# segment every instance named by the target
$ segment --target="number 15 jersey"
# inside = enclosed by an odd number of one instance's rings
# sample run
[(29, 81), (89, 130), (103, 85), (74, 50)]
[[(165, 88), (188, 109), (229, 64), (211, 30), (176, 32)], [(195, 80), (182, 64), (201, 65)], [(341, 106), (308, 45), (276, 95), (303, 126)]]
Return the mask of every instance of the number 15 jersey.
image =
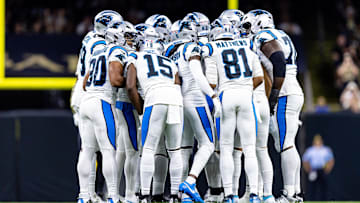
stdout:
[[(220, 92), (229, 89), (239, 89), (237, 88), (247, 89), (252, 92), (253, 88), (253, 70), (261, 70), (261, 66), (257, 56), (250, 48), (250, 40), (240, 39), (234, 40), (220, 40), (212, 42), (207, 43), (203, 49), (203, 54), (201, 55), (205, 58), (206, 72), (209, 73), (213, 73), (217, 72), (218, 87)], [(259, 66), (256, 69), (255, 66)]]
[(132, 64), (135, 66), (137, 73), (137, 79), (140, 85), (144, 92), (145, 97), (144, 106), (145, 107), (157, 104), (183, 105), (181, 91), (180, 86), (175, 84), (175, 76), (178, 71), (178, 69), (175, 62), (166, 57), (157, 54), (145, 52), (130, 53), (127, 62), (128, 65)]

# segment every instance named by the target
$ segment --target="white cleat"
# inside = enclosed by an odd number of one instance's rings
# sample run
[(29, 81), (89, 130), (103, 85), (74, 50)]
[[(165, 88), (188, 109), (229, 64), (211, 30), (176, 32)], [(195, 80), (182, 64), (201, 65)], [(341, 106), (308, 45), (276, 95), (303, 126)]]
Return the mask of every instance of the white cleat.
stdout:
[(250, 193), (247, 191), (246, 191), (243, 196), (239, 199), (239, 203), (248, 203), (250, 201), (249, 197)]
[(268, 195), (270, 196), (265, 196), (263, 197), (263, 201), (261, 202), (266, 203), (277, 203), (273, 195)]

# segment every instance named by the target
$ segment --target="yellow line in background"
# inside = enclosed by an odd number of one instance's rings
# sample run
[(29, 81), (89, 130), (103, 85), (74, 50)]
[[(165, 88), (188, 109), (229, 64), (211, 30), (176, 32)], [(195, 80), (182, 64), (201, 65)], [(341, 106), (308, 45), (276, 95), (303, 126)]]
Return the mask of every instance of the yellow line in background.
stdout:
[(5, 76), (5, 23), (5, 0), (0, 0), (0, 80), (2, 80)]
[(238, 0), (228, 0), (228, 9), (238, 9)]
[(43, 77), (37, 78), (16, 78), (8, 77), (0, 81), (0, 90), (38, 90), (55, 89), (70, 90), (74, 85), (76, 81), (76, 78), (41, 78)]

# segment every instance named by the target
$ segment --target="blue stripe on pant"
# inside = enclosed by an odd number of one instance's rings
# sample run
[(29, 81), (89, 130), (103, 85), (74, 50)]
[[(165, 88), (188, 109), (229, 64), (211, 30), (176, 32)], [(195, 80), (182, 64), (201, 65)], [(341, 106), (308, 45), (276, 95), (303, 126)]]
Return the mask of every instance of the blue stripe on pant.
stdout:
[(207, 95), (206, 94), (206, 98), (209, 108), (210, 112), (213, 112), (214, 106), (212, 99), (212, 98)]
[(115, 121), (112, 109), (110, 104), (102, 100), (101, 99), (102, 104), (102, 108), (104, 117), (105, 119), (107, 130), (107, 134), (110, 142), (114, 148), (115, 150), (116, 148), (116, 134)]
[(257, 117), (254, 103), (252, 100), (252, 106), (255, 119), (256, 133), (256, 137), (258, 133), (258, 128)]
[(277, 116), (277, 120), (279, 132), (280, 142), (280, 150), (283, 150), (284, 140), (285, 142), (286, 130), (286, 110), (287, 100), (287, 96), (282, 96), (284, 97), (280, 97), (278, 101), (277, 112), (276, 111)]
[(141, 132), (142, 140), (142, 145), (143, 147), (147, 136), (149, 125), (149, 123), (153, 107), (154, 106), (148, 106), (150, 107), (146, 107), (145, 110), (143, 117), (142, 124)]
[(196, 109), (202, 123), (204, 129), (210, 141), (213, 142), (213, 138), (212, 131), (209, 119), (208, 120), (208, 115), (207, 115), (205, 107), (196, 107)]
[(122, 111), (128, 127), (128, 131), (129, 135), (133, 148), (137, 151), (138, 151), (137, 140), (137, 133), (136, 122), (133, 111), (134, 109), (133, 105), (130, 103), (118, 101), (116, 103), (116, 108), (120, 109)]

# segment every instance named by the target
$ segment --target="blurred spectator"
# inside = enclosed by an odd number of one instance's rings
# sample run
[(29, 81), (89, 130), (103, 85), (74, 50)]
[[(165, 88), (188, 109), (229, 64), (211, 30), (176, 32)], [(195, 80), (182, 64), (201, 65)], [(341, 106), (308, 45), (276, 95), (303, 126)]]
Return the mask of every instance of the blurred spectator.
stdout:
[(23, 22), (16, 22), (14, 28), (14, 32), (17, 34), (22, 34), (26, 32), (26, 24)]
[(60, 8), (57, 12), (55, 20), (55, 30), (57, 33), (61, 33), (65, 31), (65, 27), (67, 22), (65, 14), (66, 14), (66, 11), (63, 7), (61, 10)]
[(308, 197), (307, 196), (307, 200), (316, 201), (326, 201), (328, 196), (327, 191), (328, 193), (328, 183), (327, 178), (328, 174), (332, 171), (335, 162), (334, 160), (334, 156), (331, 149), (323, 144), (323, 138), (318, 134), (313, 137), (313, 145), (306, 150), (303, 156), (303, 167), (308, 175), (308, 185), (306, 193)]
[(341, 95), (340, 100), (341, 105), (344, 110), (348, 110), (354, 113), (360, 113), (360, 91), (357, 84), (355, 82), (351, 82), (347, 84)]
[(51, 13), (51, 10), (49, 8), (45, 8), (47, 9), (44, 9), (43, 16), (44, 20), (45, 32), (50, 34), (55, 32), (54, 25), (54, 18)]
[(302, 35), (302, 30), (299, 24), (296, 23), (291, 21), (290, 18), (289, 14), (288, 12), (284, 12), (282, 16), (282, 21), (278, 26), (279, 28), (283, 30), (290, 35), (294, 36), (298, 36)]
[(76, 29), (76, 33), (79, 35), (83, 35), (87, 33), (88, 32), (93, 29), (92, 20), (93, 19), (89, 16), (87, 16), (80, 22), (81, 23), (77, 25)]
[(327, 103), (326, 98), (323, 96), (319, 96), (317, 99), (315, 110), (316, 113), (328, 113), (329, 111), (329, 107)]
[(345, 52), (343, 56), (343, 61), (337, 69), (336, 71), (337, 81), (337, 86), (341, 89), (343, 89), (347, 84), (348, 83), (353, 81), (357, 83), (357, 79), (359, 75), (359, 69), (357, 65), (354, 62), (350, 53), (346, 52)]
[(348, 45), (347, 38), (345, 34), (339, 34), (336, 39), (336, 44), (332, 52), (332, 58), (334, 63), (336, 67), (340, 65), (343, 60), (343, 55), (346, 50), (346, 49)]

